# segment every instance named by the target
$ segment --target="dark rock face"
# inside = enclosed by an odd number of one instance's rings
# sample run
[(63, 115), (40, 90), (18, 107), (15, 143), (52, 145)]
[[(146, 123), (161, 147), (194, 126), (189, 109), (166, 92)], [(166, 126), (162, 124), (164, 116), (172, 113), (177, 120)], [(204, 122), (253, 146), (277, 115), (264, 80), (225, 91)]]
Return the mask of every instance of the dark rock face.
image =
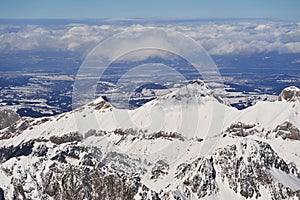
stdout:
[(151, 174), (152, 174), (151, 179), (156, 179), (160, 176), (162, 176), (168, 174), (169, 166), (165, 161), (161, 160), (159, 160), (159, 162), (158, 160), (153, 168), (152, 167)]
[(35, 156), (40, 157), (46, 156), (48, 151), (48, 147), (46, 145), (42, 144), (40, 145), (39, 145), (34, 153)]
[(275, 180), (270, 174), (269, 170), (275, 168), (287, 174), (292, 173), (298, 178), (300, 174), (292, 169), (291, 164), (287, 164), (283, 159), (279, 157), (269, 144), (258, 141), (252, 141), (248, 142), (246, 140), (241, 145), (242, 148), (236, 145), (231, 145), (223, 149), (220, 149), (216, 154), (216, 164), (220, 166), (220, 173), (223, 183), (226, 178), (231, 189), (240, 194), (246, 198), (257, 198), (261, 196), (260, 187), (265, 187), (269, 191), (273, 199), (285, 199), (293, 197), (296, 198), (300, 196), (300, 191), (293, 191)]
[[(246, 136), (258, 133), (257, 125), (234, 123), (228, 129), (225, 133), (238, 142), (231, 145), (223, 146), (207, 157), (196, 156), (190, 161), (175, 166), (162, 159), (152, 160), (137, 155), (98, 146), (85, 145), (83, 136), (76, 132), (57, 136), (53, 136), (48, 139), (42, 137), (13, 146), (4, 146), (0, 148), (0, 163), (3, 163), (15, 157), (13, 164), (8, 167), (0, 167), (0, 172), (10, 178), (10, 186), (2, 186), (4, 195), (13, 194), (13, 199), (122, 199), (135, 199), (152, 200), (185, 199), (200, 199), (212, 196), (218, 193), (221, 187), (219, 183), (229, 183), (229, 189), (246, 198), (258, 198), (262, 196), (262, 188), (269, 192), (273, 200), (278, 199), (300, 198), (300, 190), (296, 190), (285, 185), (271, 175), (271, 170), (277, 170), (288, 175), (292, 175), (300, 180), (300, 174), (296, 164), (287, 162), (277, 155), (268, 143), (253, 140)], [(86, 137), (108, 137), (111, 133), (118, 138), (111, 143), (117, 146), (121, 142), (129, 143), (133, 138), (153, 142), (156, 138), (172, 141), (184, 142), (187, 140), (174, 132), (159, 132), (145, 136), (145, 132), (133, 129), (117, 129), (110, 132), (91, 130), (87, 132)], [(157, 182), (161, 179), (168, 178), (171, 174), (175, 184), (164, 188), (158, 192), (153, 191), (143, 184), (144, 176), (149, 177), (150, 181)], [(286, 138), (292, 139), (287, 133), (299, 132), (293, 125), (287, 122), (277, 127), (275, 131), (281, 138), (280, 131), (287, 134)], [(27, 166), (23, 166), (27, 161), (32, 162)], [(195, 141), (202, 142), (196, 137)], [(1, 200), (1, 187), (0, 189), (0, 200)], [(21, 123), (15, 127), (19, 127)]]
[(107, 109), (113, 107), (105, 100), (107, 100), (106, 96), (104, 99), (102, 96), (103, 99), (104, 100), (97, 103), (91, 103), (88, 105), (94, 107), (95, 110)]
[(4, 192), (2, 188), (0, 188), (0, 200), (5, 200), (4, 196)]
[(241, 122), (237, 122), (230, 125), (231, 126), (227, 128), (226, 132), (230, 134), (231, 135), (242, 137), (248, 136), (249, 135), (253, 135), (257, 133), (258, 133), (258, 131), (255, 127), (255, 124), (246, 124)]
[(20, 116), (15, 112), (11, 110), (3, 109), (5, 110), (0, 110), (0, 130), (5, 128), (13, 124), (20, 119)]
[(68, 147), (64, 150), (59, 151), (56, 155), (51, 158), (51, 160), (56, 160), (62, 163), (67, 163), (66, 157), (67, 158), (75, 159), (79, 160), (80, 153), (82, 153), (87, 150), (83, 147), (72, 145), (68, 145)]
[[(10, 147), (0, 150), (2, 162), (12, 157), (25, 156), (34, 156), (38, 158), (27, 168), (21, 168), (17, 165), (11, 167), (18, 169), (10, 184), (13, 189), (13, 199), (92, 199), (126, 199), (130, 200), (136, 198), (147, 200), (170, 199), (170, 195), (177, 199), (199, 199), (217, 194), (220, 189), (216, 181), (228, 182), (230, 189), (246, 198), (257, 198), (261, 196), (261, 188), (264, 187), (274, 199), (300, 198), (300, 190), (296, 191), (283, 185), (272, 177), (269, 170), (276, 169), (288, 174), (292, 174), (296, 177), (300, 177), (298, 170), (293, 163), (287, 163), (275, 153), (269, 144), (249, 139), (245, 139), (240, 143), (226, 146), (219, 149), (210, 157), (199, 157), (188, 163), (183, 163), (177, 166), (175, 176), (178, 185), (175, 190), (164, 189), (158, 193), (150, 189), (141, 182), (141, 178), (149, 169), (154, 182), (170, 173), (169, 164), (162, 160), (150, 164), (129, 154), (114, 152), (104, 152), (98, 147), (87, 147), (78, 142), (63, 143), (50, 148), (47, 144), (54, 145), (51, 141), (36, 140), (24, 143), (15, 147)], [(12, 168), (1, 169), (12, 176)], [(144, 168), (146, 164), (150, 168)]]
[(76, 132), (72, 133), (66, 134), (62, 136), (52, 136), (50, 137), (50, 141), (55, 144), (61, 144), (71, 142), (77, 141), (77, 142), (82, 140), (83, 136)]
[(291, 87), (288, 87), (282, 90), (282, 91), (278, 98), (279, 101), (284, 101), (282, 100), (291, 101), (299, 101), (300, 99), (300, 89), (294, 86), (289, 86)]
[(184, 141), (184, 137), (180, 134), (176, 132), (170, 132), (160, 131), (155, 133), (154, 133), (149, 136), (148, 139), (152, 139), (163, 138), (170, 139), (168, 140), (177, 139), (183, 141)]
[[(99, 169), (95, 168), (91, 169), (83, 167), (77, 167), (69, 165), (61, 165), (55, 164), (50, 167), (49, 171), (42, 172), (42, 182), (38, 182), (36, 186), (42, 189), (41, 190), (39, 196), (40, 199), (48, 199), (50, 197), (56, 200), (64, 199), (68, 200), (79, 199), (118, 199), (131, 200), (137, 194), (139, 186), (142, 185), (135, 179), (131, 179), (124, 175), (120, 177), (113, 174), (106, 174)], [(14, 197), (17, 199), (26, 199), (30, 198), (30, 194), (23, 188), (25, 177), (21, 177), (13, 181), (14, 191)]]
[(33, 145), (34, 145), (34, 141), (28, 141), (30, 142), (23, 143), (17, 146), (1, 147), (0, 150), (0, 163), (2, 163), (14, 157), (25, 156), (27, 156), (32, 153)]
[(19, 121), (12, 124), (8, 126), (6, 130), (4, 132), (0, 133), (0, 140), (7, 139), (8, 139), (15, 136), (22, 134), (24, 130), (31, 127), (30, 124), (33, 121), (30, 119), (26, 119), (22, 120), (19, 120)]
[[(11, 184), (13, 188), (13, 199), (52, 199), (59, 200), (64, 199), (68, 200), (79, 199), (100, 200), (113, 199), (132, 200), (136, 195), (145, 200), (149, 198), (159, 200), (159, 194), (151, 190), (141, 183), (141, 179), (139, 176), (132, 173), (122, 172), (118, 169), (110, 168), (114, 165), (106, 165), (100, 161), (101, 157), (101, 152), (99, 155), (99, 149), (95, 148), (88, 149), (70, 144), (64, 151), (59, 152), (60, 158), (63, 157), (63, 162), (59, 159), (55, 159), (46, 161), (50, 164), (49, 168), (45, 167), (45, 160), (41, 157), (39, 161), (34, 163), (30, 168), (25, 171), (19, 171), (17, 176), (12, 179)], [(112, 155), (119, 162), (125, 162), (121, 159), (128, 159), (125, 157), (116, 153)], [(68, 159), (81, 159), (81, 162), (77, 165), (70, 163)], [(75, 150), (83, 154), (82, 158), (74, 156), (70, 157), (74, 152)], [(30, 183), (31, 187), (35, 192), (34, 196), (31, 190), (28, 190), (28, 186), (25, 186)], [(87, 163), (87, 157), (92, 164)], [(112, 161), (110, 162), (114, 163), (117, 161)]]
[[(120, 178), (113, 175), (106, 175), (96, 170), (89, 173), (85, 173), (76, 169), (72, 168), (68, 168), (59, 174), (62, 178), (63, 181), (61, 182), (62, 190), (57, 189), (54, 193), (54, 198), (57, 199), (86, 199), (84, 198), (93, 199), (133, 199), (133, 197), (137, 192), (137, 185), (133, 182), (126, 185), (127, 177)], [(54, 184), (58, 185), (59, 183)]]
[(178, 174), (177, 172), (176, 178), (183, 181), (184, 186), (186, 186), (184, 190), (185, 190), (184, 194), (180, 194), (184, 196), (182, 197), (175, 195), (179, 199), (183, 198), (182, 199), (188, 198), (191, 194), (191, 192), (196, 193), (198, 198), (202, 198), (217, 193), (218, 189), (217, 185), (215, 181), (216, 175), (216, 171), (214, 167), (213, 160), (213, 159), (200, 158), (196, 160), (189, 164), (184, 163), (178, 166), (177, 169)]
[(278, 137), (282, 137), (283, 139), (300, 140), (300, 130), (295, 126), (291, 123), (289, 122), (285, 122), (282, 124), (277, 126), (275, 130), (274, 131), (276, 135), (274, 136)]
[(227, 134), (232, 136), (245, 137), (251, 135), (258, 135), (263, 133), (264, 137), (268, 137), (270, 133), (274, 134), (277, 139), (277, 137), (281, 137), (284, 139), (296, 140), (300, 140), (300, 130), (294, 125), (290, 122), (287, 121), (279, 125), (273, 130), (265, 131), (265, 132), (257, 130), (255, 124), (247, 124), (240, 122), (234, 123), (230, 125), (231, 126), (227, 128), (223, 137), (227, 135)]

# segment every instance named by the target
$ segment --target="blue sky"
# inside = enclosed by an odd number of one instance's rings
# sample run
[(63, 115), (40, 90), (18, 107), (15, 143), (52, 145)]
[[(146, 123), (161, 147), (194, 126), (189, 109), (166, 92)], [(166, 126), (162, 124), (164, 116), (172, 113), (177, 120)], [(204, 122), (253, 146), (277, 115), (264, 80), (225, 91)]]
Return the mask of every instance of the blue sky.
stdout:
[(180, 1), (174, 0), (91, 0), (53, 0), (49, 1), (43, 0), (0, 0), (0, 18), (149, 18), (147, 17), (156, 18), (249, 18), (274, 18), (300, 21), (300, 0), (290, 0), (286, 1), (282, 0), (184, 0)]

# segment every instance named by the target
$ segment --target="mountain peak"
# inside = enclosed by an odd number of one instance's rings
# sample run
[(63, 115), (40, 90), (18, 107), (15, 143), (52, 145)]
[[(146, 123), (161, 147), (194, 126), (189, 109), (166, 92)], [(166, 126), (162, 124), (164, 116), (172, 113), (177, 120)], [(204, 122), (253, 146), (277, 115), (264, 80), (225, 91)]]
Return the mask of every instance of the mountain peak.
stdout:
[(300, 101), (300, 89), (298, 87), (294, 86), (289, 86), (291, 87), (284, 88), (278, 97), (279, 102), (280, 101), (285, 101), (283, 100), (291, 102), (294, 101)]
[(217, 100), (218, 102), (223, 103), (223, 100), (214, 93), (208, 86), (204, 81), (198, 79), (193, 81), (192, 81), (188, 84), (180, 88), (178, 88), (170, 93), (158, 98), (158, 100), (164, 102), (164, 103), (168, 102), (173, 104), (180, 103), (197, 104), (201, 104), (209, 101), (213, 101)]
[(89, 106), (92, 106), (97, 110), (103, 109), (110, 108), (112, 107), (110, 103), (109, 104), (105, 96), (101, 96), (99, 97), (90, 103)]

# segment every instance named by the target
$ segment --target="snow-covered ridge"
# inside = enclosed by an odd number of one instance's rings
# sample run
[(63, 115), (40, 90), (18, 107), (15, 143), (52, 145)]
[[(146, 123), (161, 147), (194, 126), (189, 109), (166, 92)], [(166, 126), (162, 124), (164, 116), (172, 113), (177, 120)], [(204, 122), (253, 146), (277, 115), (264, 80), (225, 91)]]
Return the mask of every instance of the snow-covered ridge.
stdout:
[[(232, 125), (239, 122), (247, 124), (254, 124), (259, 130), (271, 131), (275, 130), (278, 126), (288, 122), (297, 129), (300, 129), (299, 112), (300, 114), (300, 102), (279, 101), (275, 102), (259, 102), (253, 106), (243, 110), (239, 110), (222, 103), (222, 100), (214, 94), (203, 81), (198, 80), (187, 85), (157, 99), (153, 100), (134, 110), (129, 110), (117, 109), (107, 102), (101, 97), (86, 105), (70, 112), (51, 117), (38, 119), (26, 119), (11, 126), (13, 127), (0, 130), (0, 138), (7, 139), (0, 141), (0, 145), (8, 144), (12, 142), (17, 143), (33, 138), (41, 137), (46, 138), (55, 135), (59, 136), (67, 133), (76, 132), (84, 134), (91, 130), (112, 131), (119, 129), (147, 130), (149, 135), (155, 133), (162, 131), (172, 133), (177, 133), (186, 138), (201, 138), (212, 137), (218, 135)], [(11, 130), (18, 133), (12, 135)], [(9, 137), (10, 135), (15, 137), (14, 139)], [(21, 135), (19, 132), (25, 133)], [(283, 91), (291, 89), (288, 88)]]
[[(162, 97), (149, 102), (137, 109), (131, 110), (117, 109), (107, 102), (101, 97), (86, 105), (70, 112), (52, 117), (40, 119), (35, 119), (34, 122), (28, 124), (27, 128), (22, 135), (13, 138), (9, 138), (5, 141), (0, 141), (3, 144), (12, 142), (17, 143), (28, 140), (30, 138), (35, 138), (39, 137), (48, 138), (54, 135), (61, 135), (73, 132), (78, 132), (83, 135), (92, 130), (113, 131), (117, 129), (124, 129), (147, 130), (149, 135), (162, 131), (170, 133), (177, 133), (186, 138), (203, 138), (217, 134), (222, 131), (223, 127), (228, 125), (230, 118), (237, 110), (220, 103), (219, 99), (206, 85), (203, 81), (197, 80), (185, 86)], [(214, 125), (213, 118), (219, 117), (218, 125)], [(9, 136), (14, 134), (7, 134), (7, 130), (1, 130)]]
[(0, 130), (0, 193), (2, 188), (6, 199), (63, 199), (74, 198), (87, 199), (91, 197), (102, 199), (206, 199), (278, 199), (283, 198), (296, 199), (300, 197), (300, 154), (298, 150), (300, 135), (300, 101), (260, 102), (253, 106), (243, 110), (238, 110), (225, 104), (202, 81), (198, 80), (186, 86), (147, 103), (134, 110), (117, 109), (101, 97), (86, 105), (70, 112), (52, 117), (36, 119), (22, 119), (10, 126)]

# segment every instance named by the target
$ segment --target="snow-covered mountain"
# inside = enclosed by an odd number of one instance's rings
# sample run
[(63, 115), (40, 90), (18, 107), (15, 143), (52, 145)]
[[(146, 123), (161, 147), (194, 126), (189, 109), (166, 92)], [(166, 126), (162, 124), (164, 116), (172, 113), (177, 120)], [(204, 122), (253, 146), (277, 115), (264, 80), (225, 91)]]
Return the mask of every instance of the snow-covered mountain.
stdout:
[(282, 100), (291, 101), (299, 101), (300, 99), (300, 89), (294, 86), (290, 86), (290, 87), (285, 88), (281, 93), (278, 98), (279, 101), (284, 101)]
[(100, 97), (94, 101), (73, 111), (52, 117), (34, 119), (30, 118), (22, 118), (0, 131), (0, 198), (11, 199), (174, 199), (265, 199), (300, 199), (300, 151), (298, 150), (300, 142), (300, 108), (299, 93), (291, 92), (300, 90), (295, 87), (284, 89), (277, 102), (260, 102), (253, 106), (243, 110), (238, 110), (227, 105), (201, 81), (197, 81), (149, 102), (134, 110), (117, 109)]

